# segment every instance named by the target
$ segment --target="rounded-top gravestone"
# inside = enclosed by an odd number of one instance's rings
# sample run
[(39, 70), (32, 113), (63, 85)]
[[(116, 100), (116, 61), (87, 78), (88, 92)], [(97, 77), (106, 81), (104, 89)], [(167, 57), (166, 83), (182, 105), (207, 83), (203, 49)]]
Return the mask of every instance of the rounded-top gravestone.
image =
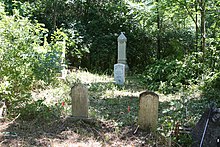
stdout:
[(138, 124), (142, 130), (150, 131), (155, 132), (157, 128), (158, 110), (159, 101), (159, 97), (156, 93), (148, 91), (147, 91), (140, 93), (139, 102), (138, 120)]
[(88, 89), (82, 84), (80, 83), (76, 85), (71, 88), (72, 107), (72, 116), (75, 117), (88, 118)]

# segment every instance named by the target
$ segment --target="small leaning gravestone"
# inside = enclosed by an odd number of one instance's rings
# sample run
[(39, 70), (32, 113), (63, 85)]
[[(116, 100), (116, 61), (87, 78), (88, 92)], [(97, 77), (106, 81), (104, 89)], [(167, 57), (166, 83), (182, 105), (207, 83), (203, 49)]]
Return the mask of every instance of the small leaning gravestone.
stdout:
[(143, 130), (155, 132), (157, 128), (158, 110), (159, 101), (159, 97), (156, 93), (147, 91), (140, 93), (139, 102), (138, 120), (138, 123), (139, 127)]
[(72, 107), (72, 116), (78, 118), (88, 118), (88, 89), (82, 84), (80, 83), (76, 85), (71, 88)]

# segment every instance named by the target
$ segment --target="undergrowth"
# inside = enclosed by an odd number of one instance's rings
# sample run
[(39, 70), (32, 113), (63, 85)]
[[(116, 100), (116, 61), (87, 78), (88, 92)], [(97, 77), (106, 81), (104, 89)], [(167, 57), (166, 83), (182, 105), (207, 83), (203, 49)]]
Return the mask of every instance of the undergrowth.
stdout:
[[(27, 120), (36, 119), (39, 121), (43, 120), (50, 121), (54, 119), (71, 115), (71, 107), (70, 88), (75, 84), (79, 82), (83, 83), (88, 87), (90, 104), (89, 109), (89, 116), (98, 120), (105, 122), (111, 122), (114, 128), (116, 134), (120, 134), (123, 129), (128, 126), (137, 127), (137, 117), (139, 105), (139, 96), (140, 92), (147, 89), (150, 84), (147, 84), (142, 75), (126, 77), (126, 82), (124, 86), (119, 86), (114, 83), (113, 78), (105, 75), (101, 76), (87, 72), (78, 72), (69, 74), (65, 81), (60, 82), (59, 86), (48, 89), (41, 90), (36, 96), (36, 100), (28, 104), (24, 108), (19, 111), (22, 119)], [(206, 95), (200, 90), (193, 87), (184, 87), (186, 88), (179, 87), (180, 89), (178, 93), (167, 96), (157, 92), (160, 96), (158, 126), (157, 133), (166, 138), (170, 138), (173, 143), (183, 146), (190, 146), (192, 142), (192, 137), (188, 134), (180, 134), (178, 137), (173, 135), (177, 123), (182, 126), (186, 126), (192, 128), (197, 122), (203, 111), (208, 105), (210, 101), (203, 97)], [(202, 85), (202, 89), (210, 89), (215, 85), (214, 87), (218, 88), (219, 80), (218, 75), (210, 81), (217, 81), (212, 83), (208, 80)], [(169, 96), (174, 98), (168, 100)], [(47, 93), (44, 95), (40, 94)]]
[(147, 85), (148, 83), (148, 89), (155, 91), (159, 91), (159, 92), (167, 94), (172, 93), (180, 92), (180, 90), (184, 88), (189, 89), (188, 87), (200, 84), (201, 78), (202, 80), (202, 75), (205, 73), (202, 67), (204, 65), (196, 60), (196, 55), (191, 55), (193, 56), (188, 56), (183, 60), (160, 60), (155, 63), (151, 65), (147, 66), (145, 72), (141, 75), (143, 76), (143, 80)]

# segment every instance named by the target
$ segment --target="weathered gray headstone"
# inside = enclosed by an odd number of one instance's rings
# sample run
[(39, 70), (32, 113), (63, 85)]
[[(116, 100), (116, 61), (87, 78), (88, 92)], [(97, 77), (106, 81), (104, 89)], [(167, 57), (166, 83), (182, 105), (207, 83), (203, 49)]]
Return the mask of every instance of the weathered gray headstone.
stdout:
[(139, 99), (139, 105), (138, 120), (138, 124), (141, 129), (149, 131), (156, 131), (157, 126), (158, 114), (159, 96), (153, 92), (146, 91), (142, 93), (141, 92)]
[(118, 38), (117, 41), (118, 39), (118, 63), (124, 64), (125, 66), (126, 72), (128, 69), (127, 61), (126, 54), (126, 45), (127, 39), (123, 33), (121, 31), (121, 33)]
[(66, 41), (64, 40), (62, 41), (57, 42), (58, 44), (62, 49), (61, 58), (61, 79), (65, 79), (67, 75), (67, 73), (65, 61), (65, 57), (66, 51), (65, 52), (66, 48)]
[(123, 85), (125, 81), (125, 65), (123, 64), (115, 64), (114, 67), (114, 79), (116, 83), (116, 84), (121, 85)]
[(82, 84), (80, 83), (71, 88), (72, 107), (72, 115), (73, 117), (86, 118), (88, 117), (88, 89)]

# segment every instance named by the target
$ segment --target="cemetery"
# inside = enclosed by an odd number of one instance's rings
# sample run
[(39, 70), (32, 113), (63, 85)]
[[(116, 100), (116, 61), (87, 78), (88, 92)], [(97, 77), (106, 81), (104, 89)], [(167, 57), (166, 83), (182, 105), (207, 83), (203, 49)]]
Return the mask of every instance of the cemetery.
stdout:
[(27, 1), (0, 1), (0, 147), (110, 147), (131, 147), (135, 146), (158, 147), (220, 147), (220, 70), (219, 26), (219, 3), (214, 1), (163, 1), (126, 0), (118, 1), (93, 1), (85, 0), (69, 1), (61, 0), (49, 1), (45, 0)]
[[(33, 96), (38, 99), (32, 107), (38, 107), (37, 115), (29, 110), (30, 115), (34, 115), (35, 119), (31, 120), (30, 117), (20, 120), (19, 117), (15, 120), (10, 121), (9, 124), (1, 122), (1, 146), (17, 146), (15, 145), (28, 146), (30, 145), (35, 146), (63, 146), (67, 145), (78, 146), (142, 146), (148, 144), (155, 144), (166, 147), (172, 144), (169, 137), (177, 135), (179, 137), (184, 136), (188, 136), (184, 141), (191, 141), (190, 132), (182, 129), (192, 128), (192, 126), (179, 125), (179, 132), (175, 132), (175, 126), (169, 127), (169, 124), (175, 124), (183, 119), (190, 121), (196, 118), (195, 114), (198, 113), (194, 103), (202, 107), (204, 103), (195, 99), (187, 104), (188, 116), (175, 115), (186, 109), (179, 106), (184, 100), (180, 98), (175, 98), (170, 95), (164, 95), (146, 91), (144, 86), (140, 81), (133, 77), (127, 77), (123, 87), (120, 85), (116, 85), (113, 77), (95, 75), (84, 71), (81, 71), (67, 76), (67, 81), (75, 83), (74, 86), (65, 83), (60, 87), (43, 90), (39, 92), (34, 92)], [(197, 141), (196, 147), (199, 144), (203, 131), (207, 117), (203, 116), (198, 124), (193, 131)], [(219, 113), (214, 113), (218, 115), (215, 122), (210, 119), (209, 126), (206, 133), (207, 137), (205, 141), (205, 145), (211, 132), (215, 131), (216, 138), (219, 131)], [(172, 113), (176, 122), (170, 117)], [(212, 137), (212, 144), (216, 143)], [(48, 97), (43, 101), (41, 98)], [(78, 78), (82, 83), (78, 83)], [(165, 134), (163, 135), (159, 134), (158, 132)]]
[[(216, 146), (219, 135), (220, 111), (218, 108), (210, 108), (210, 113), (208, 114), (209, 109), (204, 113), (196, 126), (190, 126), (190, 122), (197, 118), (193, 113), (197, 113), (194, 107), (195, 100), (198, 105), (204, 105), (196, 96), (185, 106), (177, 106), (184, 104), (186, 99), (186, 95), (164, 95), (160, 93), (157, 94), (151, 91), (146, 91), (147, 87), (141, 81), (138, 77), (128, 75), (129, 69), (126, 60), (126, 38), (122, 32), (118, 38), (118, 63), (113, 66), (114, 72), (113, 76), (101, 76), (87, 72), (82, 70), (74, 71), (67, 73), (66, 67), (63, 63), (64, 58), (61, 58), (62, 62), (58, 87), (52, 87), (48, 89), (40, 89), (32, 92), (33, 102), (16, 117), (10, 122), (6, 121), (6, 108), (6, 104), (2, 101), (1, 112), (1, 132), (0, 136), (1, 146), (15, 146), (19, 145), (24, 146), (60, 146), (64, 145), (73, 146), (144, 146), (148, 144), (159, 146), (170, 147), (180, 139), (184, 136), (184, 141), (191, 142), (195, 147), (201, 144)], [(177, 116), (178, 111), (186, 111), (187, 116)], [(170, 114), (177, 115), (172, 120)], [(177, 140), (171, 140), (171, 137), (175, 137)], [(209, 124), (205, 120), (209, 119)], [(172, 122), (173, 126), (169, 126)], [(205, 133), (207, 137), (204, 139)]]

